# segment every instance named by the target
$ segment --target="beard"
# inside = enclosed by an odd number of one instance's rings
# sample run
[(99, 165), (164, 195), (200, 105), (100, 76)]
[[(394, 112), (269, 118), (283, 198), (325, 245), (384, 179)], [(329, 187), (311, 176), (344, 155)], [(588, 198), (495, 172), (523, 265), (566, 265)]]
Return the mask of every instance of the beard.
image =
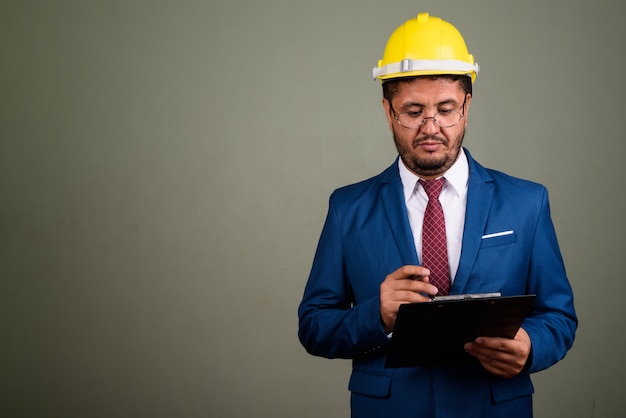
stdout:
[[(433, 135), (422, 136), (416, 139), (409, 145), (399, 137), (394, 129), (393, 134), (394, 142), (400, 157), (407, 168), (419, 175), (427, 177), (438, 176), (446, 172), (454, 163), (457, 159), (461, 149), (465, 132), (464, 128), (455, 139), (453, 149), (449, 149), (450, 141), (446, 138)], [(430, 140), (439, 141), (447, 150), (443, 155), (437, 156), (433, 154), (423, 157), (417, 155), (415, 151), (421, 143)]]

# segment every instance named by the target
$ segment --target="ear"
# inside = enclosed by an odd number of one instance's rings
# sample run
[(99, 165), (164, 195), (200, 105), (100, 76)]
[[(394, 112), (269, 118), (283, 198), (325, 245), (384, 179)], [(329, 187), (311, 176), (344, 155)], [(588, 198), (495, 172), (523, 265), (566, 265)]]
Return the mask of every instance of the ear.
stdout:
[(468, 120), (469, 109), (472, 97), (472, 95), (468, 93), (466, 99), (465, 107), (464, 112), (464, 128), (467, 128)]
[(384, 109), (385, 115), (388, 121), (388, 125), (391, 132), (393, 132), (393, 120), (391, 108), (389, 101), (385, 98), (382, 99), (382, 104)]

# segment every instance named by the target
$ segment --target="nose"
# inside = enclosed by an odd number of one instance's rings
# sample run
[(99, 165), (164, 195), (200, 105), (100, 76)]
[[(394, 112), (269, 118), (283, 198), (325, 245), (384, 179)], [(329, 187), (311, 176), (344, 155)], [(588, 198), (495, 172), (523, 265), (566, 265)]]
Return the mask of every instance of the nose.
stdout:
[(432, 117), (424, 117), (422, 123), (420, 127), (420, 131), (427, 133), (434, 133), (438, 132), (440, 128), (439, 127), (435, 122), (435, 118), (434, 116)]

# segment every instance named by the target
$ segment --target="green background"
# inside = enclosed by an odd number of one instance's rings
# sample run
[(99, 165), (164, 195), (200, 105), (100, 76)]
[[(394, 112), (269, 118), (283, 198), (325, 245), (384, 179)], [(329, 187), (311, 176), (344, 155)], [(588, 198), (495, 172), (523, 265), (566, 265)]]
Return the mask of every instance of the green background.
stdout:
[(534, 376), (536, 418), (621, 417), (625, 408), (626, 353), (624, 240), (625, 116), (624, 50), (626, 2), (608, 0), (497, 1), (245, 0), (177, 1), (1, 1), (0, 8), (0, 416), (11, 417), (346, 417), (349, 413), (347, 384), (350, 362), (309, 357), (297, 340), (297, 309), (333, 188), (378, 174), (394, 160), (395, 150), (381, 107), (380, 87), (370, 76), (392, 29), (423, 10), (457, 25), (481, 68), (475, 87), (465, 144), (482, 164), (545, 184), (550, 192), (552, 212), (575, 296), (580, 325), (574, 348), (558, 365)]

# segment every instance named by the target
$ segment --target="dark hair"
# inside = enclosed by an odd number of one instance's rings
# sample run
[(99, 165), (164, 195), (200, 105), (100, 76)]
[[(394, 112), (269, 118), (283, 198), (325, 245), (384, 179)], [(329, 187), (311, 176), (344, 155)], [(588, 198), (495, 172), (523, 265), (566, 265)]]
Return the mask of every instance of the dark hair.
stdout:
[(430, 75), (401, 78), (396, 78), (384, 81), (382, 85), (383, 93), (383, 97), (390, 102), (397, 92), (399, 84), (405, 82), (409, 82), (417, 78), (422, 78), (426, 77), (431, 79), (446, 78), (455, 81), (460, 81), (461, 86), (467, 96), (467, 94), (472, 95), (472, 84), (471, 77), (464, 75), (450, 75), (447, 74), (443, 75)]

